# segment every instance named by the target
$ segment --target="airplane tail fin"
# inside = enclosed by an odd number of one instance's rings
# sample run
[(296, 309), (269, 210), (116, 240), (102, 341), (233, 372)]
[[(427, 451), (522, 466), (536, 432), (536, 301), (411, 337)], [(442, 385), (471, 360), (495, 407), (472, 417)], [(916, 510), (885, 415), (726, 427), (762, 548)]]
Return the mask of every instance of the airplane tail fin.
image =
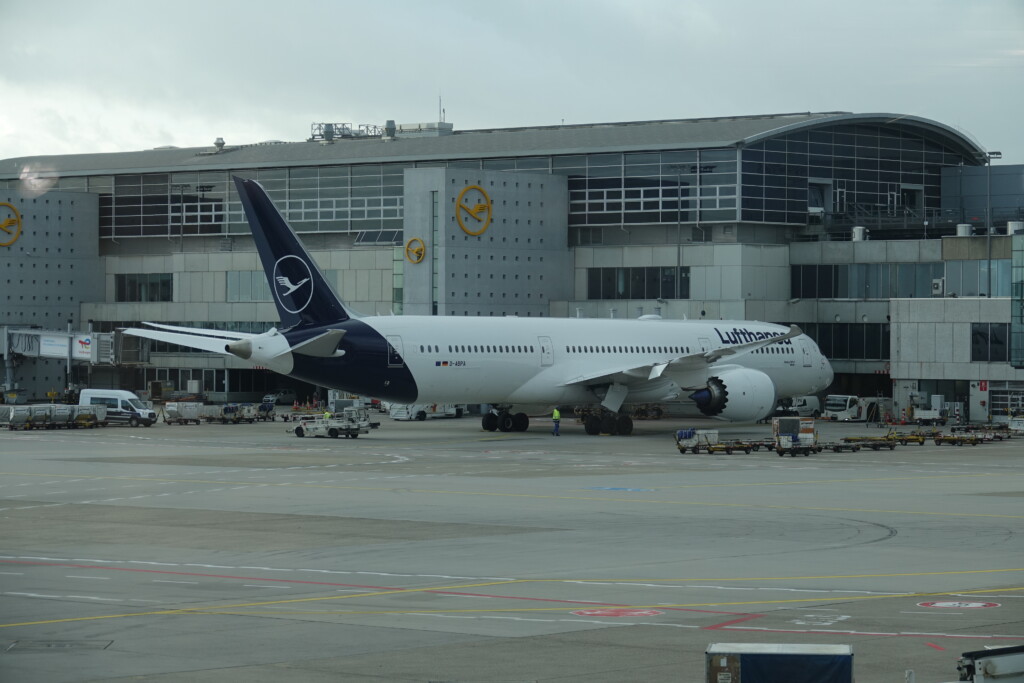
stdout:
[(233, 177), (270, 286), (283, 328), (318, 326), (347, 320), (352, 316), (331, 289), (292, 228), (285, 220), (264, 190), (256, 181)]

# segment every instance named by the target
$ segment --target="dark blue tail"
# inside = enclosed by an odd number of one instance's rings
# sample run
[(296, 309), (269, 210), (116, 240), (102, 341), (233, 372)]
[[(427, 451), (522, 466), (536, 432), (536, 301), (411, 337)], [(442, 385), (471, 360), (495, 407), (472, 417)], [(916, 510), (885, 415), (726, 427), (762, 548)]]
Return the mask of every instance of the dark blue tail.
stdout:
[(283, 328), (319, 326), (348, 320), (351, 316), (331, 289), (295, 233), (278, 211), (264, 190), (256, 181), (233, 177), (270, 286)]

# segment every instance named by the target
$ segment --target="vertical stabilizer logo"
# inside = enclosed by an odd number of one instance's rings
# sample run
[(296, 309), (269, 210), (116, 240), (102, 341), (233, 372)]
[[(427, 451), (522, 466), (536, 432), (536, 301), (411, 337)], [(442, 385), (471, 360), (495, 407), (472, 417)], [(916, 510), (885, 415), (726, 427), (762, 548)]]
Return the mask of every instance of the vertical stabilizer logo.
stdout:
[(302, 312), (310, 304), (313, 294), (313, 285), (311, 268), (304, 260), (297, 256), (289, 255), (283, 257), (276, 262), (273, 273), (273, 286), (275, 297), (285, 311), (295, 314)]

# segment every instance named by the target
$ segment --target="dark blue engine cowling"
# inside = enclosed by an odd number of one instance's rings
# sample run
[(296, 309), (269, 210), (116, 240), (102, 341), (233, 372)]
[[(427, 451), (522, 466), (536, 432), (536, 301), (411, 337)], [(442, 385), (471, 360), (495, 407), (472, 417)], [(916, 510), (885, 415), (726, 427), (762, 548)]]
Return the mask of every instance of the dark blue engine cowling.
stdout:
[(768, 374), (759, 371), (743, 368), (737, 368), (722, 371), (708, 380), (707, 387), (694, 392), (690, 397), (704, 415), (724, 420), (740, 422), (755, 421), (767, 416), (774, 407), (776, 400), (775, 386)]

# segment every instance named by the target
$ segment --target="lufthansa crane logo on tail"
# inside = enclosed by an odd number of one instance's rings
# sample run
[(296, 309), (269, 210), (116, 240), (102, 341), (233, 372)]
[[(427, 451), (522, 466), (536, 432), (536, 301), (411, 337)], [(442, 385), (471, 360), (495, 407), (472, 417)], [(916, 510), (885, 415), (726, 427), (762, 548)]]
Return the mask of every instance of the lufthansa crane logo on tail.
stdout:
[(311, 266), (298, 256), (289, 255), (281, 258), (275, 264), (273, 275), (275, 297), (284, 309), (290, 313), (297, 314), (304, 310), (309, 304), (312, 298), (313, 289)]

